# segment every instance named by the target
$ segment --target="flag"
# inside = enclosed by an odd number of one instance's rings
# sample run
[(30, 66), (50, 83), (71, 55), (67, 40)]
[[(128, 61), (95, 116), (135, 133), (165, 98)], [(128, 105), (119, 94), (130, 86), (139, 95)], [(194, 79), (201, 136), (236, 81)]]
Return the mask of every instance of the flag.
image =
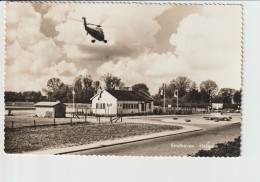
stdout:
[(174, 93), (174, 97), (176, 97), (177, 99), (178, 95), (178, 91), (177, 89)]
[(162, 88), (160, 91), (161, 96), (165, 95), (164, 94), (164, 90)]

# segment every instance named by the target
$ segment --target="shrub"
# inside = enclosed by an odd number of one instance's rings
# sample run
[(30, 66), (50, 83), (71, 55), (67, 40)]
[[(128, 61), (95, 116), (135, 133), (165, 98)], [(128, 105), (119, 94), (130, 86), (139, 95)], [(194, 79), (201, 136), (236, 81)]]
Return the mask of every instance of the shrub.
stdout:
[(239, 137), (234, 139), (234, 141), (230, 141), (225, 143), (216, 144), (212, 149), (208, 150), (201, 150), (196, 153), (197, 154), (192, 155), (188, 155), (188, 156), (203, 157), (239, 157), (240, 155), (240, 148), (241, 142), (240, 135)]

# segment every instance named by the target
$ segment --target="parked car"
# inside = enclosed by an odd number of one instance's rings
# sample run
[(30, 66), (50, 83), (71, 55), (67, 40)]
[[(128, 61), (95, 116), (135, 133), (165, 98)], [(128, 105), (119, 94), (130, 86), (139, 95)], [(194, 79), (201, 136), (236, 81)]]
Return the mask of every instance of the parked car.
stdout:
[(228, 115), (224, 115), (220, 112), (214, 112), (216, 113), (211, 113), (211, 115), (209, 116), (202, 117), (209, 120), (213, 120), (220, 121), (221, 120), (228, 121), (232, 120), (232, 117)]

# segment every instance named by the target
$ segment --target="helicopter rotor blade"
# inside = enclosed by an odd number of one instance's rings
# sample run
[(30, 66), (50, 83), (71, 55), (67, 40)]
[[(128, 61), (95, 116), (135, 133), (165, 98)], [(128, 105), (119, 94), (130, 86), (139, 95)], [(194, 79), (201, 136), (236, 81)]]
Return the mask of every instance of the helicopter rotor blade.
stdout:
[(99, 27), (108, 28), (115, 28), (117, 27), (111, 26), (101, 26)]
[(68, 19), (79, 22), (84, 22), (81, 20), (79, 20), (75, 18), (72, 17)]
[(99, 25), (102, 25), (110, 16), (109, 15), (103, 14), (100, 19)]
[(91, 25), (99, 27), (100, 25), (93, 24), (91, 23), (87, 23), (87, 25)]

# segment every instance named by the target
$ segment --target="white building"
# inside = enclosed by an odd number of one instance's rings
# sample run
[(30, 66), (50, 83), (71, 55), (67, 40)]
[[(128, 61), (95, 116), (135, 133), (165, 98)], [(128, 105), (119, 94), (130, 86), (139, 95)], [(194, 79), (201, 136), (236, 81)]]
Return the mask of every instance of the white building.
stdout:
[(223, 103), (212, 103), (212, 109), (220, 110), (223, 109)]
[(92, 102), (92, 110), (93, 114), (100, 115), (110, 115), (129, 114), (133, 114), (152, 113), (153, 111), (154, 103), (154, 99), (150, 96), (144, 92), (140, 91), (122, 90), (102, 90), (102, 91), (91, 98)]

